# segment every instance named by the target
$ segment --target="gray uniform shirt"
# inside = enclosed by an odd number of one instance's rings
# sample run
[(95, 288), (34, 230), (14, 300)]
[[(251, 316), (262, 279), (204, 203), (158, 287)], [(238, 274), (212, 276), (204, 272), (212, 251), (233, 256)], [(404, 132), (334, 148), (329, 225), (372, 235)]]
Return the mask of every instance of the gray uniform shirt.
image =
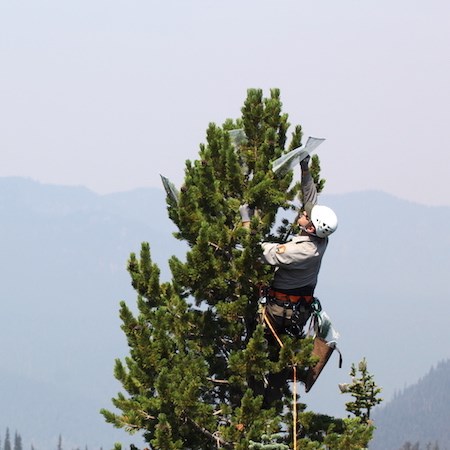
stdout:
[[(276, 268), (272, 285), (276, 289), (294, 289), (308, 286), (315, 287), (317, 283), (318, 274), (320, 269), (322, 258), (328, 244), (328, 238), (320, 238), (308, 235), (298, 235), (288, 242), (284, 244), (271, 243), (267, 242), (262, 242), (263, 256), (263, 262), (276, 266)], [(302, 172), (302, 187), (304, 203), (309, 202), (316, 204), (317, 200), (317, 191), (315, 185), (309, 172)]]
[(320, 269), (322, 258), (328, 243), (328, 238), (319, 238), (312, 236), (295, 236), (291, 241), (284, 244), (279, 244), (266, 242), (262, 243), (263, 253), (263, 261), (276, 267), (272, 286), (276, 289), (292, 289), (309, 286), (316, 287), (318, 275)]

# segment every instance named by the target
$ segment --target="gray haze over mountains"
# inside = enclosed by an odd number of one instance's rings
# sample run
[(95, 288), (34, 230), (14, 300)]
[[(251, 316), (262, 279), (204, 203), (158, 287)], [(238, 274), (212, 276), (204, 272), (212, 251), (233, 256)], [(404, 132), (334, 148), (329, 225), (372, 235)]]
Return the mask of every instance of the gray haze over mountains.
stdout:
[(419, 443), (422, 450), (436, 449), (434, 443), (438, 444), (440, 450), (448, 450), (450, 446), (450, 392), (449, 388), (450, 380), (450, 360), (445, 360), (432, 367), (430, 371), (416, 383), (409, 386), (397, 394), (393, 400), (375, 411), (373, 418), (378, 428), (375, 439), (370, 443), (370, 450), (391, 450), (406, 449), (402, 445), (409, 441), (412, 445)]
[[(113, 376), (114, 358), (127, 355), (125, 337), (120, 329), (117, 304), (123, 299), (134, 308), (136, 296), (130, 285), (126, 264), (130, 252), (139, 252), (141, 241), (150, 242), (153, 259), (162, 269), (162, 280), (171, 278), (166, 261), (174, 254), (183, 259), (186, 246), (171, 236), (176, 227), (167, 218), (164, 190), (151, 188), (101, 196), (81, 187), (45, 185), (23, 178), (0, 178), (0, 299), (2, 310), (0, 333), (1, 348), (0, 369), (0, 426), (20, 431), (25, 447), (32, 443), (37, 450), (55, 446), (60, 433), (68, 447), (111, 448), (116, 441), (141, 443), (137, 435), (130, 440), (126, 433), (105, 423), (98, 411), (101, 407), (113, 408), (110, 400), (121, 388)], [(349, 381), (349, 366), (365, 357), (377, 383), (383, 387), (383, 396), (387, 401), (400, 389), (415, 382), (439, 361), (450, 357), (450, 351), (446, 345), (450, 339), (448, 289), (450, 238), (447, 232), (450, 221), (450, 207), (429, 207), (401, 200), (381, 192), (370, 191), (322, 197), (321, 201), (328, 204), (338, 212), (340, 223), (325, 256), (316, 293), (340, 334), (339, 345), (344, 357), (343, 369), (338, 369), (338, 358), (333, 356), (311, 392), (301, 398), (312, 410), (345, 417), (345, 403), (349, 398), (339, 393), (337, 383)]]

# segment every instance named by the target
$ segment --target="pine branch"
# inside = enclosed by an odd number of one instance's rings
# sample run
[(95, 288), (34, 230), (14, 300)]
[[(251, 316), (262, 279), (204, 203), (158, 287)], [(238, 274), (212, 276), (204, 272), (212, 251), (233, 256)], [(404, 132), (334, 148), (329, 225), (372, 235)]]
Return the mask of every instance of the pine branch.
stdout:
[(213, 383), (222, 384), (230, 384), (228, 380), (223, 380), (211, 378), (207, 378), (207, 380), (213, 382)]
[(192, 425), (203, 434), (211, 440), (215, 442), (224, 448), (232, 450), (234, 447), (231, 443), (227, 442), (215, 433), (214, 434), (209, 431), (197, 423), (190, 417), (184, 414), (184, 418)]
[(140, 410), (136, 410), (136, 412), (140, 414), (144, 419), (149, 420), (156, 420), (156, 417), (153, 416), (148, 414), (146, 411)]

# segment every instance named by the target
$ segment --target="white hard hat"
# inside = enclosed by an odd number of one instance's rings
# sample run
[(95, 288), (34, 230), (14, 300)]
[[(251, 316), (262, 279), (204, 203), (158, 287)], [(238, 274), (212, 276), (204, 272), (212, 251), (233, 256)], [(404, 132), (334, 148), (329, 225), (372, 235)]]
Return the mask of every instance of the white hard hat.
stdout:
[(310, 215), (310, 218), (316, 230), (316, 235), (321, 238), (325, 238), (331, 234), (337, 229), (338, 223), (337, 217), (333, 210), (327, 206), (319, 205), (313, 205)]

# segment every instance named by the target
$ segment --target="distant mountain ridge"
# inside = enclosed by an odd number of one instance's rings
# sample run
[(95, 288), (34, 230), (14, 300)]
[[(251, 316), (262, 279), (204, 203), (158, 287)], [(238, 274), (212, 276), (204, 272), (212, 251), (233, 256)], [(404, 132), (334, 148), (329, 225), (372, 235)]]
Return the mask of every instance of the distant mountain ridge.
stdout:
[(387, 404), (375, 411), (373, 418), (378, 429), (375, 433), (375, 438), (370, 446), (370, 450), (398, 450), (405, 442), (420, 443), (421, 448), (425, 449), (425, 444), (438, 442), (440, 450), (450, 449), (450, 359), (441, 362), (415, 384), (406, 388), (398, 394)]
[[(165, 212), (165, 198), (163, 192), (157, 189), (137, 190), (130, 193), (100, 196), (82, 187), (51, 186), (19, 178), (0, 178), (0, 275), (0, 297), (3, 318), (0, 335), (3, 346), (0, 376), (0, 395), (3, 400), (0, 410), (0, 425), (19, 430), (25, 442), (32, 441), (37, 450), (56, 445), (59, 433), (74, 447), (94, 446), (112, 448), (114, 440), (127, 440), (127, 435), (104, 423), (99, 413), (100, 408), (110, 405), (110, 399), (119, 389), (112, 375), (114, 358), (126, 354), (126, 343), (122, 336), (118, 314), (118, 302), (126, 298), (133, 307), (136, 296), (132, 290), (126, 268), (126, 262), (131, 252), (139, 252), (141, 241), (152, 240), (152, 256), (163, 263), (167, 254), (166, 242), (174, 229)], [(169, 277), (168, 268), (162, 264), (162, 277)]]
[[(127, 434), (104, 423), (97, 411), (102, 407), (111, 408), (110, 400), (120, 389), (113, 376), (114, 359), (128, 354), (118, 316), (118, 302), (123, 299), (134, 309), (137, 294), (131, 288), (125, 264), (131, 252), (139, 252), (141, 242), (150, 241), (153, 260), (160, 265), (163, 280), (170, 278), (167, 261), (172, 254), (184, 259), (186, 246), (172, 237), (176, 227), (168, 220), (163, 189), (143, 189), (108, 195), (98, 195), (85, 188), (46, 185), (22, 178), (0, 178), (0, 300), (2, 307), (0, 375), (0, 398), (16, 399), (15, 405), (4, 403), (0, 411), (0, 424), (20, 431), (25, 443), (33, 438), (42, 442), (60, 435), (79, 446), (111, 448), (115, 440), (126, 440)], [(322, 196), (321, 201), (337, 210), (340, 222), (338, 230), (333, 236), (324, 259), (316, 293), (341, 336), (339, 345), (344, 357), (344, 368), (339, 370), (333, 356), (310, 394), (302, 394), (302, 399), (311, 409), (329, 414), (345, 416), (345, 402), (349, 400), (338, 392), (337, 383), (347, 382), (350, 365), (366, 356), (370, 370), (388, 400), (400, 386), (413, 384), (437, 362), (450, 357), (449, 348), (434, 344), (450, 340), (447, 276), (450, 264), (450, 237), (444, 229), (450, 218), (450, 207), (427, 207), (398, 199), (382, 192), (359, 192), (344, 195)], [(32, 420), (33, 406), (28, 399), (34, 398), (36, 389), (42, 390), (46, 413), (39, 425)], [(64, 421), (54, 420), (67, 416), (69, 404), (71, 417)], [(15, 375), (21, 384), (11, 382)], [(44, 450), (44, 446), (35, 446), (36, 450)], [(139, 437), (131, 440), (139, 444)]]

